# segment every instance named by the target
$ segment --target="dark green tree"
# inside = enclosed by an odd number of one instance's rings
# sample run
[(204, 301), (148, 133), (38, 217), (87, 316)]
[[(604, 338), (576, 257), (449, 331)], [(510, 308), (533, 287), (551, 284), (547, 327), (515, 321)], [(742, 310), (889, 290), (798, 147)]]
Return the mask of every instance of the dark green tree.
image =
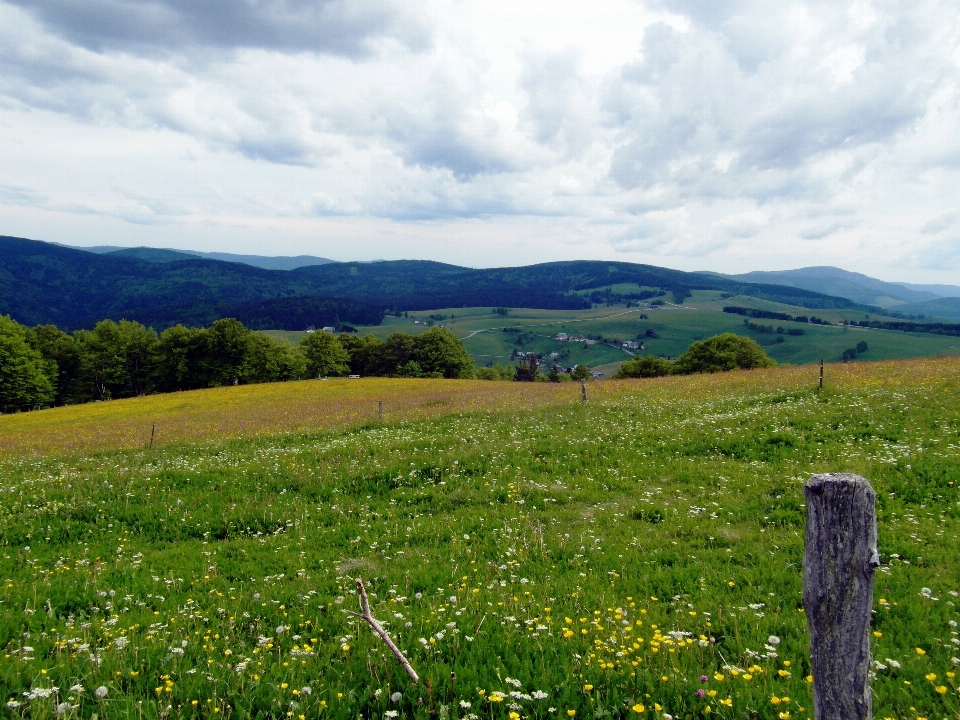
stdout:
[(249, 348), (251, 333), (241, 322), (233, 318), (227, 318), (213, 322), (206, 334), (206, 351), (201, 365), (205, 371), (209, 386), (233, 385), (239, 382), (243, 365)]
[[(412, 361), (416, 361), (418, 357), (415, 336), (405, 333), (391, 333), (387, 338), (386, 342), (370, 355), (370, 365), (368, 369), (368, 374), (383, 376), (389, 376), (396, 375), (401, 367)], [(421, 363), (421, 368), (425, 369)]]
[(591, 380), (590, 368), (584, 364), (578, 364), (571, 373), (571, 377), (576, 380)]
[(448, 328), (433, 328), (415, 337), (413, 358), (421, 367), (425, 375), (430, 375), (453, 379), (460, 378), (465, 379), (474, 377), (474, 365), (461, 340)]
[[(351, 372), (351, 357), (341, 341), (333, 334), (321, 330), (307, 335), (300, 341), (300, 348), (306, 360), (306, 375), (311, 378), (344, 376)], [(360, 346), (364, 346), (364, 341), (358, 338), (347, 336), (351, 339), (347, 342)]]
[(539, 371), (539, 363), (535, 355), (531, 354), (515, 368), (514, 381), (521, 382), (533, 382), (538, 379)]
[(245, 358), (239, 372), (239, 381), (244, 384), (274, 382), (302, 379), (306, 372), (306, 360), (299, 348), (284, 340), (278, 341), (260, 332), (252, 332), (249, 338)]
[(209, 386), (204, 360), (208, 347), (206, 330), (177, 325), (164, 331), (160, 336), (154, 355), (154, 385), (161, 392), (169, 392), (200, 388)]
[(55, 376), (56, 370), (55, 365), (44, 359), (40, 352), (32, 347), (27, 341), (27, 329), (17, 323), (8, 316), (0, 316), (0, 412), (7, 413), (28, 410), (38, 406), (52, 403), (55, 397), (55, 388), (51, 373)]
[[(362, 338), (352, 335), (341, 335), (336, 338), (349, 356), (349, 373), (359, 375), (374, 375), (378, 373), (379, 358), (384, 342), (372, 334), (368, 334)], [(391, 372), (393, 367), (386, 374)]]
[(79, 351), (80, 367), (79, 373), (81, 390), (98, 400), (138, 396), (149, 392), (152, 378), (152, 363), (157, 343), (156, 333), (138, 323), (122, 320), (118, 323), (108, 320), (98, 322), (92, 331), (79, 331), (73, 335)]
[(53, 325), (39, 325), (28, 331), (27, 341), (32, 347), (40, 352), (44, 359), (55, 364), (56, 368), (55, 373), (51, 376), (54, 381), (56, 391), (55, 404), (60, 405), (75, 401), (74, 397), (78, 392), (77, 384), (79, 380), (80, 364), (79, 351), (73, 337), (62, 331)]
[(756, 342), (748, 338), (730, 333), (724, 333), (690, 345), (687, 351), (673, 363), (672, 372), (676, 374), (684, 374), (725, 371), (737, 369), (750, 369), (772, 367), (776, 365)]

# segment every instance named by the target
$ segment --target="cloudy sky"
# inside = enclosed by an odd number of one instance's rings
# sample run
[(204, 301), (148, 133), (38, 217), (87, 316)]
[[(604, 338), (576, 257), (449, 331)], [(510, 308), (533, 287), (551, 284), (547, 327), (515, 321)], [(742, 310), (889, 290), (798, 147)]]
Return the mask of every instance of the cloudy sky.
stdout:
[(0, 233), (81, 245), (141, 245), (272, 255), (313, 254), (340, 260), (422, 258), (482, 267), (569, 259), (618, 259), (680, 268), (735, 272), (831, 264), (890, 280), (960, 283), (960, 14), (954, 1), (591, 0), (0, 0)]

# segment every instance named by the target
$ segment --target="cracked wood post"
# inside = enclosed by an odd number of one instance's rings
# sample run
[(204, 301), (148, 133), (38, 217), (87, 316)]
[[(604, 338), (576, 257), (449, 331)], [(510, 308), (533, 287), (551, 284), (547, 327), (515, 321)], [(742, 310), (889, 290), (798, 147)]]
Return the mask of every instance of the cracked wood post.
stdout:
[(410, 676), (416, 685), (419, 681), (419, 677), (404, 654), (399, 650), (380, 623), (372, 615), (368, 599), (362, 579), (356, 578), (356, 584), (358, 589), (361, 612), (357, 613), (346, 609), (342, 612), (361, 618), (366, 621), (391, 651)]
[(815, 720), (872, 720), (872, 703), (869, 676), (871, 658), (869, 637), (873, 596), (874, 570), (879, 564), (875, 507), (876, 494), (866, 479), (851, 473), (814, 474), (804, 487), (807, 512), (803, 569), (803, 599), (810, 637)]

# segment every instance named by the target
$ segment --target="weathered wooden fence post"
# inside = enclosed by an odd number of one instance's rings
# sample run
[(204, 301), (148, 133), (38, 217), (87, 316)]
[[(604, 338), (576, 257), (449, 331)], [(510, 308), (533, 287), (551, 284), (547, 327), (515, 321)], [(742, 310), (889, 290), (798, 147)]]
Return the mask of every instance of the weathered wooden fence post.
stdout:
[(814, 474), (804, 487), (807, 512), (803, 569), (803, 599), (810, 637), (815, 720), (872, 720), (872, 704), (868, 673), (870, 669), (870, 625), (873, 600), (873, 575), (879, 563), (875, 509), (876, 494), (866, 479), (852, 473)]
[(585, 379), (581, 378), (581, 398), (582, 402), (587, 402), (587, 394), (586, 383)]
[(383, 403), (382, 401), (378, 401), (378, 421), (382, 421), (383, 419)]
[(155, 431), (156, 429), (156, 425), (155, 421), (152, 425), (150, 440), (149, 449), (150, 447), (151, 451), (154, 443)]
[(824, 369), (824, 362), (822, 357), (819, 364), (819, 382), (818, 389), (821, 390), (823, 389)]

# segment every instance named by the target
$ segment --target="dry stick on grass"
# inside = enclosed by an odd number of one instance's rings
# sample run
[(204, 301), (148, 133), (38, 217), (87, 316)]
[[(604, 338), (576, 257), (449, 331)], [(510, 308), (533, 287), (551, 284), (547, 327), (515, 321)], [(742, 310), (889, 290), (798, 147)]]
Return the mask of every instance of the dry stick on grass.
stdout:
[(410, 676), (415, 684), (419, 682), (419, 677), (407, 659), (403, 654), (396, 646), (380, 623), (372, 616), (368, 599), (362, 579), (357, 578), (356, 582), (359, 593), (361, 612), (359, 613), (348, 610), (343, 610), (344, 612), (362, 619), (366, 621), (379, 636), (391, 651)]

